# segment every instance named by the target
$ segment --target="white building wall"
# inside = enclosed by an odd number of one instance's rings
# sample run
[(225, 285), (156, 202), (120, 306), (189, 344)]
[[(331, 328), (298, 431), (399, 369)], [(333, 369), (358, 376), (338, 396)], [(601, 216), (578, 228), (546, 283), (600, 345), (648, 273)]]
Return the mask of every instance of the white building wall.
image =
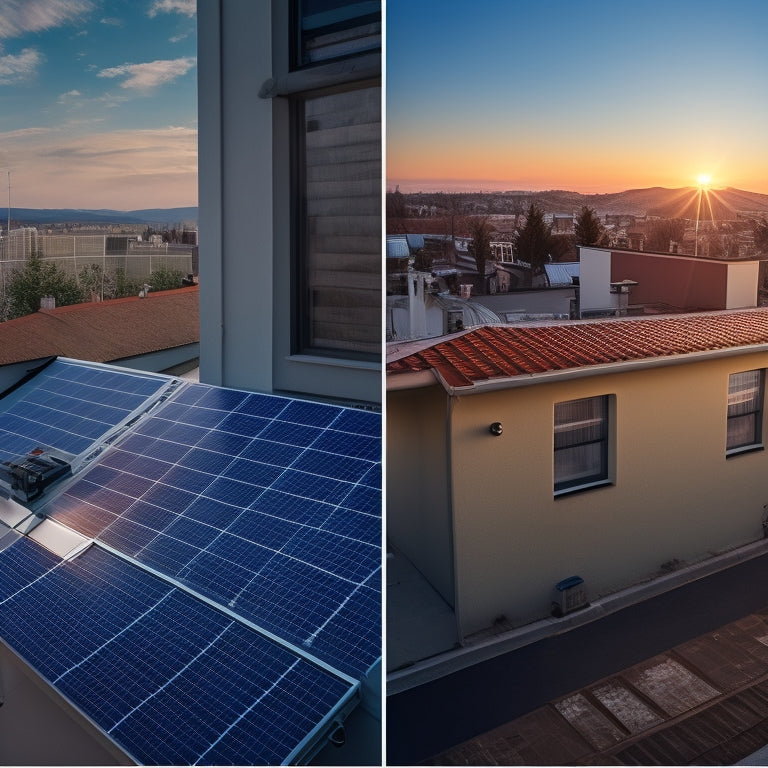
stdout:
[(615, 297), (610, 293), (611, 271), (611, 250), (581, 247), (580, 252), (580, 305), (582, 314), (591, 310), (601, 310), (615, 306)]
[(737, 309), (757, 306), (757, 288), (759, 284), (759, 262), (755, 261), (728, 264), (728, 270), (726, 304), (726, 309)]

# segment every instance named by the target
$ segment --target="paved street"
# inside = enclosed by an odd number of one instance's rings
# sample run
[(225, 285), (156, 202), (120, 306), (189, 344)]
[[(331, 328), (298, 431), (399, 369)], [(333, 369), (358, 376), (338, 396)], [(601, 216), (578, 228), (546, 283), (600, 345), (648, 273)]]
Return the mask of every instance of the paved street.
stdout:
[(422, 762), (476, 736), (523, 716), (553, 700), (666, 651), (680, 644), (742, 618), (768, 605), (768, 555), (763, 555), (627, 608), (558, 636), (550, 637), (388, 698), (387, 705), (387, 763), (402, 765)]

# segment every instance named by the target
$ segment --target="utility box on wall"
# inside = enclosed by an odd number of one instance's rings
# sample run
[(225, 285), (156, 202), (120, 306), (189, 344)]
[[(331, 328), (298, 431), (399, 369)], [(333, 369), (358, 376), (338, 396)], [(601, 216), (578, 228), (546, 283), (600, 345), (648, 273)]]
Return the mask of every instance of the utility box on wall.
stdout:
[(578, 610), (588, 607), (589, 604), (586, 597), (586, 591), (582, 577), (578, 576), (573, 576), (559, 582), (555, 587), (556, 595), (555, 599), (552, 604), (552, 616), (561, 617)]

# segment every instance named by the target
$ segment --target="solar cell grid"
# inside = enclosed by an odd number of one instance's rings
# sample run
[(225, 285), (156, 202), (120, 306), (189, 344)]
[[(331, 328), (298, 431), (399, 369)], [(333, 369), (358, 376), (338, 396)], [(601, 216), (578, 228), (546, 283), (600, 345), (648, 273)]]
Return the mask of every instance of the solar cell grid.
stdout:
[[(141, 422), (86, 475), (46, 508), (48, 515), (89, 533), (153, 568), (182, 580), (203, 594), (243, 612), (245, 617), (299, 645), (327, 621), (328, 612), (349, 611), (349, 594), (373, 576), (378, 586), (380, 559), (380, 417), (375, 414), (280, 397), (223, 391), (200, 384), (183, 388)], [(302, 601), (315, 604), (304, 612), (315, 622), (297, 621), (278, 609), (302, 591)], [(343, 670), (358, 675), (379, 655), (379, 639), (354, 665)], [(379, 611), (359, 606), (370, 614), (352, 618), (351, 626), (375, 625), (378, 639)], [(263, 597), (265, 581), (277, 594), (252, 600), (250, 590)], [(323, 582), (328, 573), (335, 579), (331, 584)]]
[(10, 546), (0, 551), (0, 573), (2, 577), (0, 581), (0, 606), (18, 592), (48, 571), (58, 563), (58, 559), (51, 553), (37, 546), (29, 539), (22, 537), (17, 540)]
[[(184, 383), (164, 402), (136, 422), (42, 510), (51, 517), (135, 560), (134, 566), (96, 546), (71, 562), (60, 562), (23, 538), (0, 553), (0, 571), (12, 566), (14, 577), (0, 579), (0, 622), (4, 638), (133, 756), (146, 763), (212, 763), (271, 764), (284, 761), (351, 691), (350, 683), (302, 658), (302, 650), (346, 674), (359, 678), (380, 655), (380, 415), (310, 402)], [(19, 436), (75, 452), (91, 451), (98, 439), (169, 386), (170, 381), (58, 360), (11, 399), (1, 403), (0, 455), (6, 445), (18, 456)], [(178, 589), (183, 585), (233, 612), (229, 617)], [(236, 615), (280, 639), (279, 645), (233, 619)], [(174, 578), (165, 583), (156, 573)]]
[(133, 757), (147, 764), (275, 764), (285, 762), (318, 725), (328, 718), (352, 690), (349, 683), (315, 666), (204, 603), (95, 546), (74, 560), (63, 563), (24, 537), (0, 553), (0, 569), (12, 567), (18, 583), (0, 579), (0, 618), (4, 639)]
[(170, 379), (123, 371), (102, 369), (95, 365), (63, 360), (56, 360), (0, 402), (0, 460), (12, 459), (28, 453), (39, 445), (55, 448), (77, 455), (89, 450), (95, 442), (169, 385)]
[(380, 504), (381, 502), (379, 488), (381, 487), (380, 483), (376, 483), (376, 479), (379, 473), (368, 473), (365, 477), (366, 485), (358, 484), (352, 489), (345, 499), (344, 504), (345, 509), (351, 510), (366, 514), (371, 517), (378, 518), (380, 514)]
[[(58, 508), (70, 495), (88, 502), (87, 514), (94, 505), (126, 519), (112, 522), (100, 534), (103, 541), (155, 569), (176, 577), (213, 599), (232, 606), (250, 620), (299, 645), (325, 622), (330, 611), (347, 610), (347, 595), (378, 570), (380, 563), (380, 496), (379, 483), (379, 450), (371, 449), (376, 414), (354, 414), (337, 407), (273, 397), (239, 393), (223, 396), (202, 384), (180, 392), (141, 424), (136, 432), (107, 454), (100, 463), (116, 475), (100, 475), (101, 486), (87, 488), (82, 480), (46, 510), (53, 518), (64, 519)], [(124, 475), (153, 483), (135, 505), (127, 506), (113, 490), (132, 486)], [(280, 607), (292, 601), (299, 592), (306, 620), (297, 620)], [(241, 409), (272, 416), (270, 420), (225, 413), (219, 408), (234, 403)], [(378, 654), (378, 640), (353, 671), (358, 675)], [(175, 462), (159, 460), (174, 452), (157, 450), (162, 446), (175, 446)], [(378, 613), (351, 622), (362, 626), (367, 620), (378, 627)], [(344, 423), (359, 431), (345, 434), (335, 428)], [(184, 414), (184, 423), (175, 424), (167, 416)], [(201, 426), (193, 417), (201, 413), (201, 422), (219, 427)], [(305, 424), (313, 419), (323, 427)], [(324, 450), (313, 447), (324, 442)]]
[(373, 574), (366, 584), (352, 591), (347, 597), (343, 606), (330, 616), (322, 627), (306, 641), (307, 647), (311, 647), (313, 653), (319, 657), (332, 660), (336, 668), (357, 670), (361, 668), (361, 660), (367, 660), (371, 665), (377, 657), (371, 655), (371, 648), (380, 647), (381, 639), (380, 625), (365, 618), (381, 612), (381, 603), (380, 574)]

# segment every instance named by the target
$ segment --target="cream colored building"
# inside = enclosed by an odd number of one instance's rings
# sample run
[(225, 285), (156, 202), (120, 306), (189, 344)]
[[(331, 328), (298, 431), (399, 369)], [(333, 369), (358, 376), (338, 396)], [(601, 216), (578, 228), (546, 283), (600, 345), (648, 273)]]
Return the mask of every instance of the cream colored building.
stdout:
[(484, 327), (451, 337), (426, 349), (390, 354), (387, 381), (387, 464), (388, 536), (393, 545), (409, 558), (454, 609), (461, 640), (502, 618), (517, 626), (549, 615), (558, 582), (578, 574), (589, 601), (677, 568), (760, 539), (768, 496), (768, 459), (762, 413), (768, 352), (768, 310), (750, 310), (530, 327)]

